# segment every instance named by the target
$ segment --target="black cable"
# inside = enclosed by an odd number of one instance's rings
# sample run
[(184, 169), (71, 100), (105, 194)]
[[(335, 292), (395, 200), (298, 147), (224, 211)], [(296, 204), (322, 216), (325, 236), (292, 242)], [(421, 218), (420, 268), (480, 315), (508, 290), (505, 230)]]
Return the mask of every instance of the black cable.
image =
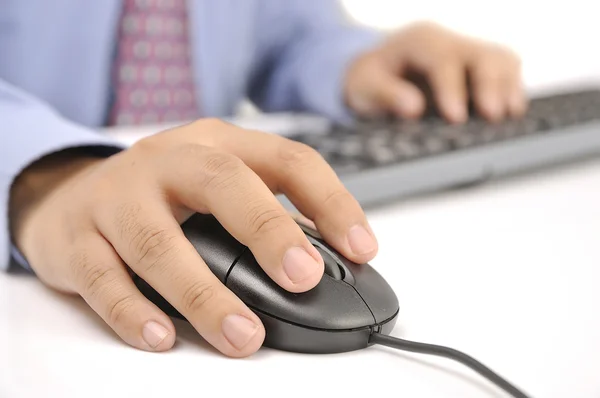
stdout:
[(377, 344), (401, 350), (444, 357), (454, 360), (463, 364), (489, 380), (505, 391), (510, 394), (515, 398), (531, 398), (486, 366), (470, 356), (457, 350), (447, 347), (410, 341), (405, 340), (378, 333), (373, 333), (370, 339), (370, 343)]

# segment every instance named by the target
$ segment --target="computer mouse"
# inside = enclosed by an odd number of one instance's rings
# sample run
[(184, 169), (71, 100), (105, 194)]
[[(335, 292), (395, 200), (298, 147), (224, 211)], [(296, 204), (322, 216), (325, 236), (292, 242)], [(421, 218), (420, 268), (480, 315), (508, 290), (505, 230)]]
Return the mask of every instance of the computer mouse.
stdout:
[[(250, 250), (230, 235), (214, 216), (197, 213), (182, 224), (182, 230), (215, 275), (253, 311), (263, 322), (266, 332), (264, 346), (280, 350), (305, 353), (336, 353), (357, 350), (369, 346), (371, 333), (389, 334), (394, 327), (399, 311), (399, 303), (396, 295), (384, 278), (370, 264), (356, 264), (345, 258), (323, 240), (319, 232), (299, 223), (309, 240), (322, 255), (325, 265), (325, 273), (315, 288), (303, 293), (291, 293), (277, 285), (261, 268)], [(134, 280), (141, 292), (171, 317), (186, 319), (139, 277), (134, 276)]]

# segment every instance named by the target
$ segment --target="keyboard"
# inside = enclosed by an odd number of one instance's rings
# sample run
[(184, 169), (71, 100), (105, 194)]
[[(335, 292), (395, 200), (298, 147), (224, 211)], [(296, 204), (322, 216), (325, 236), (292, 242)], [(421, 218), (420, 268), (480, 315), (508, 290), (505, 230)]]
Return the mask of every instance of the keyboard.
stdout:
[(531, 98), (527, 115), (521, 118), (493, 124), (475, 116), (464, 124), (452, 125), (435, 116), (427, 117), (418, 121), (378, 120), (359, 121), (350, 126), (332, 124), (319, 132), (301, 128), (286, 135), (291, 139), (307, 144), (320, 152), (337, 173), (344, 184), (363, 206), (379, 204), (409, 196), (482, 182), (488, 179), (526, 171), (600, 154), (600, 89), (575, 91)]

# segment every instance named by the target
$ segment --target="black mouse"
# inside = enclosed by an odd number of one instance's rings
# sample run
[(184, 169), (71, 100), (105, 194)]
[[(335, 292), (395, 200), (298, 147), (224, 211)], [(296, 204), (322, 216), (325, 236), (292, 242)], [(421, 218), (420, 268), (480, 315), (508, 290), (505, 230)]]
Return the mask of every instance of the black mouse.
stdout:
[[(266, 332), (264, 346), (287, 351), (307, 353), (335, 353), (351, 351), (367, 347), (372, 333), (389, 334), (395, 325), (399, 310), (398, 299), (389, 284), (369, 264), (356, 264), (346, 259), (324, 241), (318, 232), (299, 223), (309, 240), (322, 255), (325, 265), (325, 273), (315, 288), (303, 293), (290, 293), (272, 281), (259, 265), (250, 250), (230, 235), (212, 215), (196, 214), (182, 224), (182, 230), (215, 275), (251, 309), (263, 322)], [(134, 280), (142, 293), (170, 316), (186, 319), (140, 278), (134, 275)]]

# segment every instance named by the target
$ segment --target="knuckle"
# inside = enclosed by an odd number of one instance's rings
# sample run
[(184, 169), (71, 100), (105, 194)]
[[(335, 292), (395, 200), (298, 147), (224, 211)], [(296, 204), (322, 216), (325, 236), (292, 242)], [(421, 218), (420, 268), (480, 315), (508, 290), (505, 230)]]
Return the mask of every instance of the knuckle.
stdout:
[(176, 237), (170, 232), (150, 222), (144, 223), (140, 221), (141, 204), (137, 202), (122, 203), (117, 209), (116, 214), (116, 222), (121, 238), (129, 240), (129, 248), (137, 264), (142, 266), (147, 271), (152, 271), (155, 267), (164, 266), (176, 255), (177, 249), (175, 243)]
[(323, 209), (335, 209), (346, 208), (349, 203), (353, 204), (357, 203), (354, 197), (347, 190), (343, 189), (338, 189), (329, 193), (323, 202)]
[(164, 268), (177, 254), (176, 237), (174, 234), (151, 222), (142, 223), (140, 214), (141, 210), (141, 203), (137, 202), (127, 202), (122, 204), (117, 208), (116, 215), (116, 221), (121, 239), (129, 239), (129, 248), (134, 258), (134, 262), (148, 272), (152, 271), (156, 268)]
[(363, 212), (359, 203), (350, 192), (342, 188), (341, 188), (330, 191), (322, 202), (322, 206), (313, 214), (311, 218), (316, 219), (330, 217), (333, 208), (333, 212), (338, 212), (346, 214), (359, 214)]
[(86, 268), (86, 267), (89, 262), (89, 256), (87, 252), (82, 250), (74, 249), (69, 256), (68, 263), (71, 269), (78, 273), (82, 270)]
[(506, 73), (505, 69), (503, 65), (499, 65), (494, 58), (488, 57), (486, 58), (481, 58), (473, 72), (475, 78), (479, 80), (492, 81), (499, 81), (503, 79)]
[(498, 46), (490, 46), (481, 52), (475, 64), (475, 73), (484, 79), (499, 80), (504, 78), (507, 76), (519, 71), (521, 65), (521, 61), (518, 55), (510, 49)]
[(141, 152), (142, 153), (154, 153), (162, 148), (160, 141), (160, 139), (164, 133), (159, 133), (158, 135), (152, 136), (142, 138), (131, 145), (129, 151), (135, 153)]
[(245, 165), (240, 159), (233, 155), (227, 153), (215, 151), (212, 151), (204, 155), (201, 170), (202, 172), (198, 174), (200, 180), (199, 185), (204, 188), (224, 188), (233, 185), (241, 178)]
[(193, 123), (196, 127), (204, 129), (222, 129), (222, 128), (230, 126), (229, 124), (220, 119), (216, 118), (206, 118), (204, 119), (200, 119)]
[(303, 143), (287, 141), (284, 144), (280, 146), (279, 154), (279, 158), (283, 164), (288, 169), (303, 168), (312, 164), (322, 161), (321, 155), (313, 148)]
[(133, 295), (124, 295), (122, 296), (117, 296), (112, 300), (108, 302), (105, 315), (108, 323), (113, 325), (118, 323), (122, 318), (127, 316), (127, 314), (131, 312), (135, 306), (135, 299)]
[(196, 162), (203, 157), (204, 157), (207, 152), (210, 151), (210, 148), (206, 146), (194, 143), (183, 143), (183, 144), (176, 146), (173, 151), (172, 154), (175, 159), (184, 159), (188, 160), (192, 162)]
[(447, 45), (439, 45), (435, 50), (435, 55), (432, 59), (430, 66), (430, 68), (435, 68), (448, 74), (454, 73), (460, 66), (461, 61), (458, 56), (455, 46)]
[(192, 313), (202, 311), (213, 299), (216, 293), (215, 286), (209, 283), (201, 282), (196, 282), (189, 286), (184, 292), (182, 299), (182, 305), (185, 312)]
[(422, 41), (426, 40), (430, 43), (432, 38), (438, 41), (446, 36), (439, 33), (446, 33), (446, 31), (440, 24), (433, 21), (427, 20), (422, 20), (420, 21), (416, 21), (409, 24), (403, 29), (404, 35), (399, 35), (399, 37), (404, 36), (410, 40), (414, 42), (415, 40)]
[(117, 227), (119, 235), (123, 240), (139, 229), (139, 222), (142, 206), (139, 201), (126, 201), (117, 205), (114, 215), (114, 222)]
[(256, 205), (251, 207), (246, 213), (247, 225), (249, 225), (250, 231), (253, 236), (266, 234), (274, 230), (280, 229), (282, 227), (290, 220), (290, 216), (280, 209), (268, 207), (264, 205)]
[(103, 266), (99, 264), (92, 263), (82, 270), (83, 290), (91, 296), (95, 296), (99, 294), (104, 286), (110, 286), (111, 284), (116, 278), (114, 270), (109, 267)]
[(76, 250), (71, 254), (69, 259), (75, 285), (79, 287), (80, 293), (89, 297), (94, 297), (99, 295), (107, 287), (111, 286), (117, 278), (116, 270), (111, 267), (98, 261), (91, 259), (86, 251)]
[(141, 265), (146, 272), (151, 272), (157, 269), (163, 269), (174, 259), (178, 252), (175, 242), (176, 238), (172, 233), (151, 224), (147, 225), (139, 226), (137, 232), (133, 237), (131, 241), (132, 249), (136, 256), (137, 263)]
[(225, 131), (231, 131), (231, 129), (236, 127), (229, 123), (217, 118), (205, 118), (203, 119), (199, 119), (190, 123), (180, 130), (182, 130), (182, 136), (189, 142), (197, 142), (200, 133), (201, 141), (209, 146), (213, 141), (215, 137), (220, 135)]

